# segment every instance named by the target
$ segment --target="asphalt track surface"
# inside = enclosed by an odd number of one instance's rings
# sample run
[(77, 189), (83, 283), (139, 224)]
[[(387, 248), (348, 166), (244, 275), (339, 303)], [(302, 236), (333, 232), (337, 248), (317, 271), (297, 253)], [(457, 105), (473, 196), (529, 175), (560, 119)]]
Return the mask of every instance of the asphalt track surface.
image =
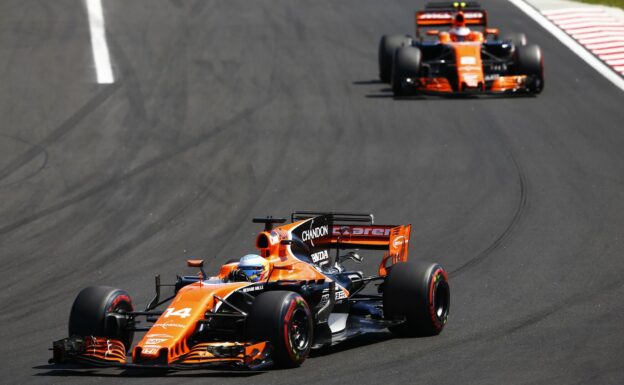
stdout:
[[(413, 10), (423, 3), (411, 1), (182, 1), (103, 1), (115, 84), (96, 85), (85, 7), (81, 1), (11, 1), (0, 2), (0, 253), (1, 257), (0, 376), (2, 383), (134, 383), (393, 384), (624, 384), (624, 95), (507, 1), (484, 1), (492, 23), (505, 31), (523, 31), (546, 52), (546, 89), (540, 97), (393, 100), (385, 85), (377, 82), (376, 44), (383, 33), (413, 32)], [(52, 340), (65, 337), (69, 310), (76, 293), (86, 285), (104, 284), (127, 289), (141, 308), (150, 300), (155, 273), (172, 282), (176, 273), (191, 274), (184, 261), (189, 256), (203, 257), (212, 272), (225, 260), (252, 251), (257, 227), (250, 217), (269, 214), (286, 216), (295, 209), (371, 211), (380, 223), (413, 224), (411, 257), (441, 262), (451, 273), (452, 304), (449, 325), (438, 338), (394, 339), (383, 333), (313, 355), (300, 369), (253, 373), (178, 372), (169, 375), (103, 370), (59, 370), (46, 364)], [(379, 259), (368, 257), (363, 268), (371, 273)]]

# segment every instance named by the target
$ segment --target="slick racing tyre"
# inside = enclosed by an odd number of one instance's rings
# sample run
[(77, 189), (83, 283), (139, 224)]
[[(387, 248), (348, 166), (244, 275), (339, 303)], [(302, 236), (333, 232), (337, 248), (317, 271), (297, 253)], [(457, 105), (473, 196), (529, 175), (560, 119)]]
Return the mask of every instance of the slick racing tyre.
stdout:
[(247, 320), (248, 337), (255, 341), (269, 341), (273, 347), (272, 356), (276, 366), (283, 368), (295, 367), (301, 365), (309, 354), (313, 341), (313, 319), (308, 304), (298, 293), (286, 291), (270, 291), (259, 294), (254, 301)]
[(106, 337), (116, 339), (123, 343), (127, 351), (131, 348), (134, 332), (126, 330), (125, 318), (110, 316), (109, 313), (115, 313), (119, 311), (133, 311), (133, 306), (130, 296), (125, 291), (110, 287), (102, 286), (86, 287), (81, 291), (76, 298), (71, 309), (69, 321), (69, 335), (82, 337), (87, 336), (91, 336)]
[(450, 291), (446, 272), (439, 264), (420, 262), (394, 264), (385, 280), (383, 291), (383, 302), (385, 318), (390, 320), (405, 319), (405, 322), (389, 328), (392, 332), (400, 336), (428, 336), (440, 334), (447, 321), (450, 304)]
[(396, 49), (402, 46), (410, 46), (413, 40), (409, 37), (404, 35), (383, 35), (380, 41), (378, 50), (379, 72), (380, 80), (386, 83), (390, 83), (391, 80), (392, 64), (394, 53)]
[(407, 92), (404, 82), (408, 78), (417, 78), (420, 73), (422, 53), (418, 47), (400, 47), (395, 52), (393, 61), (392, 78), (392, 89), (395, 96), (404, 96)]
[(515, 52), (517, 72), (518, 75), (528, 75), (527, 85), (528, 91), (532, 93), (538, 94), (543, 90), (544, 82), (543, 65), (544, 67), (543, 56), (540, 47), (534, 44), (523, 46), (517, 47)]

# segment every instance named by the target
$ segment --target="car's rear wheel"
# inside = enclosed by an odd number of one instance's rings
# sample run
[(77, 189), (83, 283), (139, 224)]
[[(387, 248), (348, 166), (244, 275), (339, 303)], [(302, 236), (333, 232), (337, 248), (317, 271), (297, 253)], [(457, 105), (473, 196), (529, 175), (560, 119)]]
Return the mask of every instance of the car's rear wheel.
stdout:
[(247, 320), (248, 337), (255, 341), (269, 341), (273, 348), (272, 357), (276, 365), (283, 368), (294, 367), (301, 365), (309, 354), (313, 340), (313, 319), (308, 304), (298, 293), (286, 291), (270, 291), (258, 295), (254, 301)]
[(519, 75), (527, 75), (527, 89), (532, 93), (538, 94), (543, 91), (544, 83), (544, 76), (543, 72), (544, 62), (542, 53), (540, 47), (534, 44), (516, 47), (516, 52), (515, 50), (517, 73)]
[(401, 47), (396, 50), (394, 56), (392, 74), (392, 89), (395, 96), (405, 96), (407, 93), (406, 85), (404, 83), (407, 78), (418, 78), (420, 74), (422, 53), (418, 47)]
[(378, 51), (379, 73), (380, 80), (386, 83), (391, 83), (392, 64), (395, 50), (402, 46), (410, 46), (413, 40), (409, 37), (404, 35), (383, 35), (380, 41)]
[(128, 331), (124, 322), (124, 317), (118, 317), (110, 316), (111, 313), (116, 313), (133, 311), (132, 301), (128, 293), (122, 290), (110, 287), (102, 286), (94, 286), (83, 289), (76, 298), (72, 306), (69, 319), (69, 335), (82, 337), (89, 336), (105, 337), (119, 340), (124, 344), (126, 351), (130, 349), (133, 340), (134, 332)]
[(384, 282), (383, 291), (383, 302), (385, 318), (391, 320), (405, 319), (403, 323), (389, 328), (394, 333), (401, 336), (427, 336), (440, 334), (447, 322), (450, 305), (450, 293), (447, 275), (445, 271), (439, 264), (422, 262), (410, 262), (394, 264)]

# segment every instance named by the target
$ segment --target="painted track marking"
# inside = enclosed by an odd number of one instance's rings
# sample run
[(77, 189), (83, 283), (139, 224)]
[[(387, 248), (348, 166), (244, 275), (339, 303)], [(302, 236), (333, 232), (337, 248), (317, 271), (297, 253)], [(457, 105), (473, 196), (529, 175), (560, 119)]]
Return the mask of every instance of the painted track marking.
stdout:
[(97, 81), (100, 84), (109, 84), (114, 82), (113, 72), (111, 67), (109, 51), (106, 36), (105, 24), (101, 0), (85, 0), (87, 9), (92, 49), (94, 61), (96, 69)]
[[(613, 69), (603, 62), (570, 36), (558, 27), (545, 16), (532, 6), (527, 3), (523, 0), (508, 0), (559, 40), (563, 44), (617, 87), (624, 92), (624, 78), (616, 72), (620, 68), (614, 67)], [(605, 44), (602, 48), (613, 48)], [(619, 44), (622, 42), (613, 42), (613, 44)], [(562, 11), (557, 12), (561, 13)]]

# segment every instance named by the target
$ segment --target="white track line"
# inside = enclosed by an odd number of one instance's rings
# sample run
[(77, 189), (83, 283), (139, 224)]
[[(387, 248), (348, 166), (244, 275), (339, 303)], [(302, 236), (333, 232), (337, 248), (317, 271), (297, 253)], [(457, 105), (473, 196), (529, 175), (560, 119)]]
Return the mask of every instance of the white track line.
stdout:
[(93, 55), (97, 76), (97, 82), (101, 84), (109, 84), (114, 82), (113, 72), (111, 67), (110, 58), (106, 36), (105, 23), (102, 9), (101, 0), (85, 0), (87, 9), (91, 41)]
[(554, 36), (563, 44), (571, 50), (593, 68), (624, 92), (624, 80), (621, 75), (615, 72), (572, 38), (560, 29), (537, 10), (522, 0), (508, 0)]

